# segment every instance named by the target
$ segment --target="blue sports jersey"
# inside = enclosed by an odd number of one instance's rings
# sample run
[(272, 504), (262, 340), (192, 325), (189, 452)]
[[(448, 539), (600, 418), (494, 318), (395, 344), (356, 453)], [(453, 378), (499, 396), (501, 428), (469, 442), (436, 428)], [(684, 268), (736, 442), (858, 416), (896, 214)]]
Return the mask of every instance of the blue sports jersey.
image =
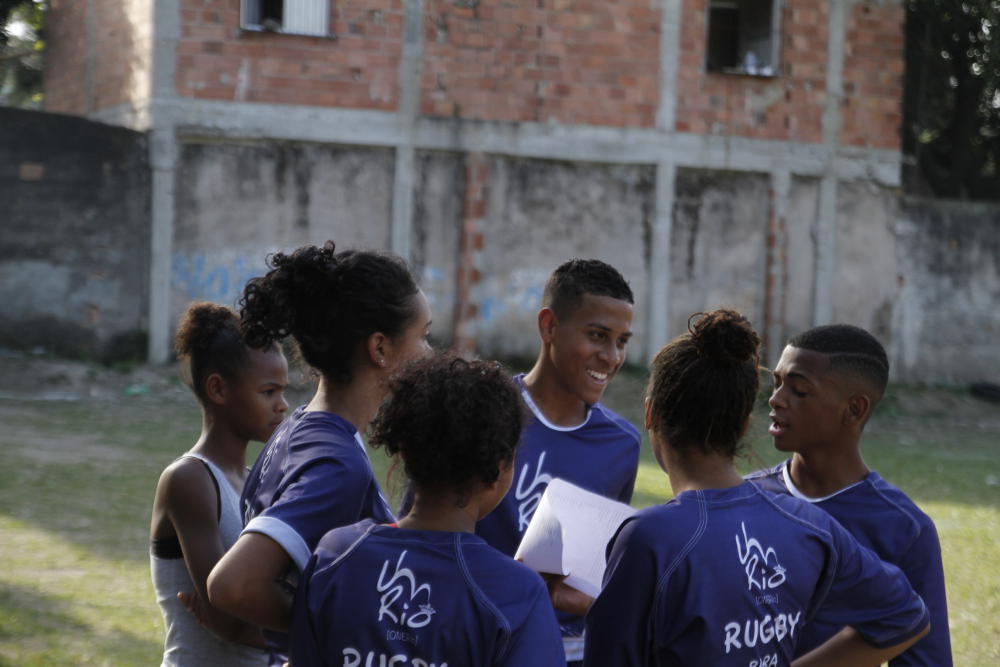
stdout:
[(305, 570), (296, 595), (291, 638), (291, 664), (300, 667), (327, 665), (350, 667), (396, 666), (401, 667), (551, 667), (562, 662), (563, 648), (545, 584), (536, 573), (491, 548), (482, 539), (468, 533), (401, 529), (368, 520), (332, 531), (323, 537)]
[[(549, 482), (554, 478), (560, 478), (592, 492), (626, 503), (631, 501), (637, 470), (641, 438), (637, 430), (627, 421), (599, 403), (592, 405), (583, 423), (574, 427), (562, 427), (549, 423), (534, 403), (523, 384), (523, 374), (514, 377), (522, 392), (522, 396), (533, 414), (523, 431), (522, 442), (516, 454), (513, 484), (497, 508), (476, 524), (476, 533), (501, 552), (513, 556)], [(583, 630), (583, 618), (560, 612), (558, 616), (565, 637), (579, 637)], [(567, 658), (579, 660), (582, 650), (582, 641), (567, 643)]]
[[(244, 532), (258, 532), (266, 535), (281, 545), (301, 572), (321, 537), (332, 528), (352, 524), (369, 517), (381, 522), (392, 522), (394, 518), (381, 492), (360, 436), (352, 424), (335, 414), (321, 411), (307, 411), (301, 406), (278, 427), (257, 459), (247, 479), (241, 499), (245, 525)], [(265, 632), (273, 654), (282, 654), (288, 639), (281, 633)]]
[[(930, 633), (889, 663), (892, 667), (915, 665), (941, 667), (950, 667), (952, 660), (945, 585), (939, 539), (933, 521), (912, 502), (904, 493), (872, 471), (863, 480), (823, 499), (807, 498), (796, 488), (789, 475), (787, 461), (769, 469), (752, 473), (746, 477), (768, 491), (791, 495), (807, 501), (831, 515), (863, 545), (871, 549), (883, 560), (900, 568), (916, 591), (924, 600), (930, 613), (932, 627)], [(839, 630), (838, 626), (815, 623), (805, 629), (799, 647), (799, 655), (820, 644)]]
[(666, 504), (645, 509), (624, 524), (612, 542), (603, 590), (587, 615), (585, 665), (594, 666), (737, 665), (767, 667), (790, 664), (805, 627), (816, 621), (853, 626), (868, 642), (884, 648), (919, 634), (928, 621), (928, 610), (897, 568), (885, 563), (859, 544), (827, 514), (797, 499), (764, 492), (748, 481), (735, 488), (685, 491)]

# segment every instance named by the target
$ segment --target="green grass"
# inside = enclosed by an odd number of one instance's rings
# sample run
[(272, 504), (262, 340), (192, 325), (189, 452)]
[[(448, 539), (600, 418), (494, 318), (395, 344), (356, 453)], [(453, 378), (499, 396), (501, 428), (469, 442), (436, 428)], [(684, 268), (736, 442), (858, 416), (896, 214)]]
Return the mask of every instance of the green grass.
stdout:
[[(153, 490), (161, 469), (196, 440), (200, 417), (192, 397), (173, 387), (132, 396), (119, 392), (114, 400), (41, 401), (0, 398), (0, 417), (5, 425), (0, 437), (0, 665), (157, 665), (161, 653), (162, 627), (148, 575), (148, 523)], [(956, 665), (972, 666), (1000, 664), (1000, 459), (1000, 407), (977, 402), (954, 390), (895, 387), (869, 427), (863, 450), (870, 466), (912, 496), (937, 522), (944, 554)], [(635, 423), (641, 424), (642, 376), (628, 372), (613, 382), (605, 402)], [(645, 446), (634, 500), (639, 507), (669, 498), (669, 484)], [(763, 411), (750, 431), (748, 459), (741, 464), (744, 471), (779, 461), (766, 436)], [(386, 458), (378, 451), (372, 455), (380, 476), (386, 475)]]

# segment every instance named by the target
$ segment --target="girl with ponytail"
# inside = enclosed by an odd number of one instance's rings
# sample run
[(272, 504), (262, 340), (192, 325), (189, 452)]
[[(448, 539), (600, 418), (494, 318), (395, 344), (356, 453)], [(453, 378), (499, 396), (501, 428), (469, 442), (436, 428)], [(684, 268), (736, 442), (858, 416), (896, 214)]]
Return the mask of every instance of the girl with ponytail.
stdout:
[(317, 390), (309, 403), (296, 409), (274, 433), (251, 471), (242, 498), (245, 527), (235, 546), (223, 557), (209, 578), (208, 591), (211, 603), (265, 629), (273, 663), (285, 660), (294, 583), (320, 539), (328, 530), (370, 518), (384, 524), (394, 518), (375, 479), (361, 435), (388, 394), (390, 379), (403, 364), (430, 353), (427, 337), (430, 324), (429, 304), (400, 259), (379, 252), (351, 251), (336, 252), (332, 241), (322, 247), (306, 246), (288, 255), (279, 252), (269, 258), (270, 272), (247, 283), (241, 303), (241, 322), (247, 342), (257, 345), (292, 337), (304, 361), (320, 375)]
[(656, 460), (669, 478), (675, 497), (664, 505), (644, 509), (624, 524), (610, 543), (604, 588), (587, 615), (585, 666), (738, 665), (773, 666), (793, 664), (794, 649), (805, 624), (819, 618), (849, 628), (798, 660), (795, 665), (878, 665), (907, 648), (929, 630), (927, 610), (902, 573), (864, 549), (826, 513), (794, 497), (769, 494), (741, 477), (734, 464), (758, 391), (758, 336), (748, 321), (734, 310), (719, 310), (691, 317), (688, 332), (666, 345), (653, 360), (645, 404), (645, 423)]

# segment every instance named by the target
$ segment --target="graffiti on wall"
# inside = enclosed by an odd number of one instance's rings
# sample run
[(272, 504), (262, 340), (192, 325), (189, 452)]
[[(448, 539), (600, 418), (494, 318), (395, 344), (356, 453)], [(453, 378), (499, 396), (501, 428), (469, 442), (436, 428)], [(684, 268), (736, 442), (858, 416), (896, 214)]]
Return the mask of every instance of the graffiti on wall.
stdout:
[(249, 279), (263, 274), (267, 270), (264, 261), (266, 253), (256, 252), (252, 253), (212, 253), (196, 252), (192, 253), (178, 252), (173, 256), (171, 286), (175, 293), (188, 301), (204, 300), (229, 305), (235, 305), (239, 298), (246, 283)]

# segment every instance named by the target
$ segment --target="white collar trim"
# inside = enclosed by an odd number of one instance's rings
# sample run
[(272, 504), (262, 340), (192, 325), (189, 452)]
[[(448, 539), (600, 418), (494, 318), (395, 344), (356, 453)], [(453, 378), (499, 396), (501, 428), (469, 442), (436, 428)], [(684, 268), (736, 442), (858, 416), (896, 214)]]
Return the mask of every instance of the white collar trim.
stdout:
[(545, 416), (530, 396), (527, 386), (522, 383), (522, 395), (526, 404), (539, 421), (548, 428), (556, 431), (565, 432), (575, 431), (586, 425), (589, 421), (593, 409), (593, 405), (588, 410), (585, 419), (579, 424), (572, 426), (562, 426), (551, 423)]
[(791, 459), (782, 466), (782, 475), (784, 483), (789, 492), (792, 496), (807, 502), (814, 503), (823, 502), (849, 490), (850, 489), (863, 483), (863, 480), (850, 485), (824, 497), (811, 497), (804, 494), (798, 489), (792, 480), (789, 471), (790, 469)]

